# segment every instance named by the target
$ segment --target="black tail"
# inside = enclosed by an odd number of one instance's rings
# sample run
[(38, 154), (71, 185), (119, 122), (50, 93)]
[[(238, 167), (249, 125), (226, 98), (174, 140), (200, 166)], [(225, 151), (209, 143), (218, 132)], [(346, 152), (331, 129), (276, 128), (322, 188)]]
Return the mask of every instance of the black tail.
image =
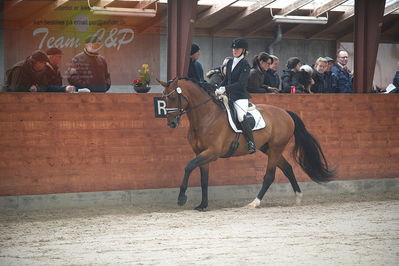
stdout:
[(318, 142), (314, 136), (309, 132), (307, 130), (303, 122), (300, 117), (291, 111), (287, 111), (294, 121), (295, 125), (294, 136), (295, 134), (295, 145), (292, 152), (294, 158), (297, 162), (302, 168), (309, 176), (312, 180), (318, 183), (327, 182), (334, 178), (335, 174), (335, 170), (329, 170), (327, 161)]

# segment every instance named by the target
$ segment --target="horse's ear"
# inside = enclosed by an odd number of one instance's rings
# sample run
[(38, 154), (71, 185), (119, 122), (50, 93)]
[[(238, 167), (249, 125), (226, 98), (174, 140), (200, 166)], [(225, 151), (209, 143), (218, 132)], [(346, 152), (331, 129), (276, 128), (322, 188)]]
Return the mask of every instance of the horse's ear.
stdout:
[(157, 82), (162, 85), (162, 86), (166, 88), (167, 87), (167, 83), (159, 80), (159, 79), (156, 78)]
[(176, 77), (172, 80), (168, 82), (171, 84), (176, 85), (179, 79), (178, 77)]

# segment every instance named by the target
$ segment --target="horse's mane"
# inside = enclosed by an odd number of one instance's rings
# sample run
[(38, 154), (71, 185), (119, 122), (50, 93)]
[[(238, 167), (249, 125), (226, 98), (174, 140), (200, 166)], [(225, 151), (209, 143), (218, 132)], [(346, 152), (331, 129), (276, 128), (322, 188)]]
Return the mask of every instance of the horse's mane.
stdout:
[[(211, 92), (210, 88), (212, 85), (205, 81), (206, 82), (198, 82), (197, 80), (187, 77), (183, 77), (178, 79), (179, 80), (191, 81), (195, 85), (205, 94), (209, 97), (211, 97), (213, 102), (222, 109), (226, 109), (225, 108), (222, 102), (215, 97), (215, 96), (211, 94)], [(169, 82), (173, 82), (169, 80), (168, 85), (169, 87)]]

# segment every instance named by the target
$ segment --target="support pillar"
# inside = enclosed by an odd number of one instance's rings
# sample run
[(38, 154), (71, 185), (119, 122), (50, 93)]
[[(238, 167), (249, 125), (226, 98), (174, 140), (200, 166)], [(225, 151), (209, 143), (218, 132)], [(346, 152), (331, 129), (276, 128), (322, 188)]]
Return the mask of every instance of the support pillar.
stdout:
[(385, 0), (355, 0), (354, 47), (354, 85), (353, 92), (362, 93), (372, 92), (373, 80), (380, 37), (383, 17), (385, 6)]
[(197, 0), (168, 0), (168, 41), (167, 72), (167, 76), (168, 80), (178, 77), (182, 77), (187, 76), (193, 31), (197, 10)]

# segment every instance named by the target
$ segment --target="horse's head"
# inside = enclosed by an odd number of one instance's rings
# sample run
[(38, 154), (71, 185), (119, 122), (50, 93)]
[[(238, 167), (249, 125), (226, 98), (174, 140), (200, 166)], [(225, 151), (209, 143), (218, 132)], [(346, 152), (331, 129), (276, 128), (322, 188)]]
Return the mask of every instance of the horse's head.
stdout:
[(159, 80), (157, 80), (161, 85), (165, 87), (164, 91), (162, 96), (166, 103), (167, 119), (167, 123), (169, 127), (173, 128), (177, 128), (180, 123), (181, 116), (185, 113), (188, 106), (188, 98), (184, 94), (182, 88), (178, 86), (178, 77), (166, 83)]

